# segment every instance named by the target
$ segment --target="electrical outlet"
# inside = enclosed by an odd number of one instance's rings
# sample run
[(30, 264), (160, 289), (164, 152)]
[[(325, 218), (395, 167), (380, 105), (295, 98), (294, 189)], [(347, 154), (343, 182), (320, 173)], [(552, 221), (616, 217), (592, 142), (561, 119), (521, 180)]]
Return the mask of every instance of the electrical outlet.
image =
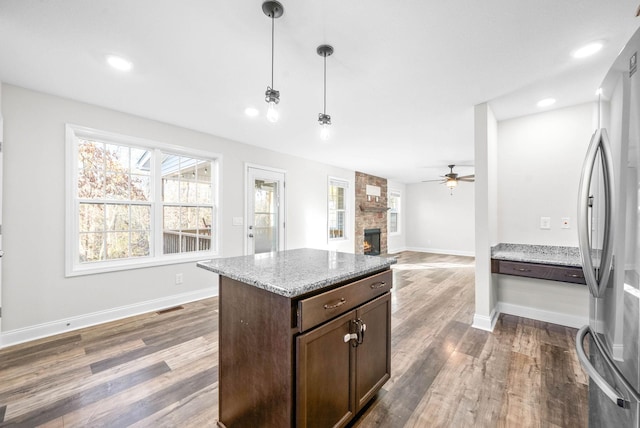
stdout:
[(541, 217), (540, 220), (540, 229), (551, 229), (551, 218), (549, 217)]
[(183, 274), (181, 273), (177, 273), (175, 277), (175, 284), (178, 285), (183, 284)]

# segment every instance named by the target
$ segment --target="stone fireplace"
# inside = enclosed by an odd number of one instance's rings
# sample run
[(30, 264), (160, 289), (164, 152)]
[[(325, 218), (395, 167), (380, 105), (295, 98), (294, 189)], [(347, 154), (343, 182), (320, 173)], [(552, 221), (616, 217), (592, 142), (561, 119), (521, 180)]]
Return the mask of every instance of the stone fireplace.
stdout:
[(355, 179), (355, 252), (358, 254), (372, 254), (365, 251), (365, 229), (368, 230), (374, 229), (379, 231), (379, 246), (377, 254), (386, 254), (387, 250), (387, 179), (370, 175), (359, 172), (355, 172)]

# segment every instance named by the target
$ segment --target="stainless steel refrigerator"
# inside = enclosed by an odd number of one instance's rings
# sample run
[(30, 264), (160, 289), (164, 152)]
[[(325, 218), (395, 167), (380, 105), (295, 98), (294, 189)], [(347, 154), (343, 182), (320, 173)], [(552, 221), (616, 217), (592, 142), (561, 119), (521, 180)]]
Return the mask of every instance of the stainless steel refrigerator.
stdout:
[(578, 195), (578, 228), (581, 258), (590, 295), (590, 319), (588, 325), (579, 330), (576, 342), (576, 351), (583, 367), (589, 376), (589, 427), (640, 427), (640, 227), (640, 197), (640, 71), (636, 71), (640, 39), (640, 29), (630, 40), (609, 71), (602, 85), (598, 113), (598, 128), (593, 135), (585, 160)]

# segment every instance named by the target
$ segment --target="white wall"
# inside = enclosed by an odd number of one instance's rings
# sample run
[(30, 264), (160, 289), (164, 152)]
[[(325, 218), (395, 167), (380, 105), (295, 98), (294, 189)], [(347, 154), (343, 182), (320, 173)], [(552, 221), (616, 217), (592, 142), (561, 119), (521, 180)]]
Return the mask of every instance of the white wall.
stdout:
[(394, 191), (400, 192), (401, 196), (400, 202), (399, 233), (393, 234), (388, 234), (387, 239), (387, 243), (388, 253), (393, 254), (406, 250), (406, 239), (408, 226), (407, 221), (407, 202), (408, 198), (407, 191), (407, 186), (403, 183), (388, 180), (387, 185), (387, 192)]
[[(499, 242), (510, 243), (571, 246), (578, 246), (576, 227), (577, 213), (577, 194), (582, 164), (593, 130), (593, 104), (591, 103), (498, 122), (498, 215), (499, 219), (498, 238)], [(551, 230), (540, 229), (540, 217), (551, 217)], [(570, 217), (570, 229), (560, 229), (562, 217)]]
[[(498, 241), (508, 243), (571, 246), (577, 247), (578, 241), (576, 228), (577, 204), (577, 194), (582, 165), (591, 136), (594, 130), (594, 105), (590, 103), (498, 122)], [(588, 322), (588, 291), (586, 286), (502, 275), (494, 275), (494, 282), (497, 287), (498, 308), (500, 312), (576, 327), (583, 325)], [(541, 216), (551, 217), (551, 230), (540, 230)], [(570, 217), (570, 229), (564, 229), (560, 227), (562, 217)]]
[(447, 187), (438, 183), (415, 183), (406, 185), (407, 236), (406, 245), (408, 250), (461, 255), (474, 255), (474, 211), (475, 184), (471, 183), (459, 183), (458, 187), (451, 193)]
[[(354, 181), (354, 172), (254, 147), (225, 139), (114, 111), (4, 84), (2, 88), (2, 113), (5, 127), (4, 154), (4, 221), (3, 228), (5, 256), (3, 260), (2, 285), (3, 319), (0, 346), (136, 313), (152, 310), (216, 293), (217, 276), (190, 263), (68, 278), (64, 278), (65, 170), (65, 123), (71, 123), (108, 131), (222, 154), (222, 183), (220, 207), (221, 223), (221, 252), (225, 257), (243, 254), (244, 226), (232, 226), (232, 217), (244, 216), (244, 162), (287, 170), (287, 248), (314, 247), (354, 252), (353, 238), (330, 246), (327, 242), (327, 176), (335, 176)], [(179, 286), (174, 284), (175, 273), (183, 273), (185, 283)], [(350, 221), (352, 225), (354, 211), (352, 206)]]

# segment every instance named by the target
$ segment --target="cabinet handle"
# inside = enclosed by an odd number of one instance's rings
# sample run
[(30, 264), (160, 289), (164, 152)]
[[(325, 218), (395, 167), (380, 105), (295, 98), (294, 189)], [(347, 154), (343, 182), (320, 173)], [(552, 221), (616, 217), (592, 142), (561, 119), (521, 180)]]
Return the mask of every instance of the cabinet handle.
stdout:
[(340, 301), (335, 304), (331, 305), (327, 304), (324, 305), (324, 309), (333, 309), (338, 307), (342, 305), (346, 302), (346, 300), (345, 298), (341, 298)]
[(356, 321), (356, 325), (358, 326), (357, 341), (358, 345), (362, 344), (363, 343), (366, 330), (366, 325), (362, 320), (358, 318)]
[(584, 276), (579, 274), (567, 274), (569, 273), (565, 274), (566, 277), (575, 278), (584, 278)]
[(371, 284), (370, 287), (372, 289), (378, 289), (383, 287), (387, 284), (383, 281), (381, 281)]
[(352, 333), (350, 334), (345, 334), (343, 338), (344, 342), (346, 343), (350, 341), (351, 340), (357, 340), (358, 338), (357, 334), (356, 333)]
[(521, 268), (516, 268), (514, 267), (513, 269), (520, 272), (531, 272), (531, 269)]

